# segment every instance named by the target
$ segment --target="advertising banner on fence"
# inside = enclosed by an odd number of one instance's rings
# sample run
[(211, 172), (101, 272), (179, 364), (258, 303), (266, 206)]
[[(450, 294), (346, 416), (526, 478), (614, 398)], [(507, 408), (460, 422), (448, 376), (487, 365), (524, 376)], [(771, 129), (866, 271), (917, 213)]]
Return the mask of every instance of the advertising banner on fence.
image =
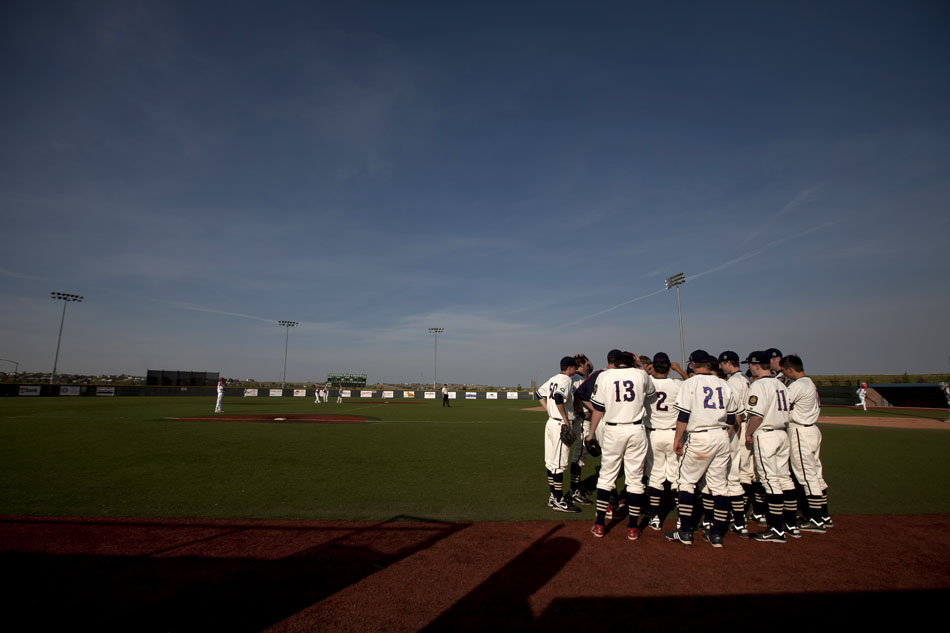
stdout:
[(360, 397), (363, 398), (372, 398), (374, 392), (372, 391), (360, 391)]
[(413, 399), (415, 398), (415, 394), (414, 391), (405, 391), (404, 390), (403, 395), (404, 398)]
[(466, 392), (465, 395), (465, 399), (469, 400), (473, 400), (476, 399), (476, 393), (474, 392)]
[(282, 397), (283, 390), (281, 389), (270, 389), (269, 392), (269, 396), (274, 397)]
[(507, 399), (512, 400), (517, 400), (518, 398), (518, 392), (507, 392)]
[(257, 397), (258, 395), (258, 389), (254, 388), (248, 388), (243, 390), (243, 397)]
[(383, 391), (383, 393), (382, 397), (385, 398), (393, 398), (394, 396), (394, 391)]
[(351, 391), (349, 390), (342, 390), (341, 395), (343, 398), (347, 398), (351, 397)]
[(19, 388), (18, 395), (23, 396), (39, 396), (41, 392), (41, 387), (37, 385), (20, 385)]
[(498, 393), (496, 392), (487, 392), (486, 394), (486, 398), (490, 400), (497, 400), (498, 398)]
[(457, 397), (456, 392), (452, 391), (448, 392), (447, 391), (448, 398), (451, 399), (456, 399)]
[(59, 392), (59, 396), (79, 396), (81, 387), (77, 386), (61, 386)]
[(296, 397), (304, 397), (308, 394), (307, 393), (306, 389), (294, 389), (293, 392), (293, 396)]
[(435, 399), (436, 397), (436, 392), (432, 391), (426, 391), (424, 394), (424, 398), (427, 399)]
[(96, 389), (96, 396), (115, 396), (115, 387), (109, 386), (98, 386)]

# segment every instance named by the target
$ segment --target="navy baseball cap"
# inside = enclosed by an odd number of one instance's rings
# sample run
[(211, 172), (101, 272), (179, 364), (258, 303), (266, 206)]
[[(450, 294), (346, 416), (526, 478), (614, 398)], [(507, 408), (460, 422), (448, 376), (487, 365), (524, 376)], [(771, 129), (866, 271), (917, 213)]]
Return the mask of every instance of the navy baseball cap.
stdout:
[(742, 363), (753, 364), (768, 364), (770, 356), (766, 352), (762, 351), (755, 351), (750, 353), (746, 360), (742, 361)]
[(612, 360), (616, 360), (620, 358), (622, 351), (618, 349), (613, 349), (608, 352), (607, 356), (608, 362)]
[(666, 353), (660, 352), (654, 355), (653, 360), (654, 364), (659, 362), (663, 362), (670, 363), (669, 357)]
[(576, 367), (577, 365), (575, 359), (571, 356), (564, 356), (560, 362), (560, 366), (562, 370), (566, 369), (570, 367)]
[(722, 352), (718, 357), (718, 360), (720, 363), (725, 362), (733, 362), (738, 363), (740, 360), (740, 358), (736, 352), (730, 350)]
[(774, 357), (782, 358), (783, 354), (776, 348), (768, 348), (764, 353), (770, 358), (776, 358)]
[(701, 349), (697, 349), (689, 355), (689, 362), (702, 363), (709, 363), (711, 359), (710, 355), (706, 351)]
[(636, 367), (636, 358), (633, 353), (626, 351), (622, 352), (618, 361), (622, 364), (624, 364), (630, 367)]

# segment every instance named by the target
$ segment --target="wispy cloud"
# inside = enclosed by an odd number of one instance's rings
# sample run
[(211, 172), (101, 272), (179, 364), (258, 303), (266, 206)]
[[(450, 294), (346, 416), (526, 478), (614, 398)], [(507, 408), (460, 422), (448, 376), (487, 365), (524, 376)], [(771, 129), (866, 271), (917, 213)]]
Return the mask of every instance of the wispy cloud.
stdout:
[(774, 221), (793, 210), (803, 206), (809, 204), (817, 199), (817, 188), (811, 187), (801, 191), (790, 201), (783, 206), (755, 228), (743, 241), (744, 244), (762, 235)]

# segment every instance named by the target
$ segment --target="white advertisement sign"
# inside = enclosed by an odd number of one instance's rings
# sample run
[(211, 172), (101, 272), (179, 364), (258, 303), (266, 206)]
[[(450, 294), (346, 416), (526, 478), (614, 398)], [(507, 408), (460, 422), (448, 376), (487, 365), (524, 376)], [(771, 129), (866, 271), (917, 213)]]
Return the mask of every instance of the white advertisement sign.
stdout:
[(41, 392), (41, 387), (34, 385), (21, 385), (19, 388), (18, 395), (23, 396), (39, 396)]
[(404, 390), (403, 395), (404, 398), (413, 399), (415, 398), (415, 394), (414, 391), (405, 391)]
[(270, 389), (269, 392), (269, 396), (272, 397), (282, 397), (282, 394), (283, 390), (281, 389)]
[(451, 391), (447, 393), (449, 399), (456, 399), (457, 397), (456, 392), (452, 391)]
[(373, 391), (360, 391), (360, 397), (363, 398), (372, 398), (373, 394)]
[(293, 396), (296, 397), (304, 397), (308, 394), (307, 393), (306, 389), (294, 389), (293, 392)]
[(476, 399), (476, 393), (474, 392), (466, 392), (465, 395), (465, 399), (469, 400), (473, 400)]
[(258, 389), (254, 388), (246, 388), (248, 389), (244, 389), (243, 397), (257, 397), (258, 395)]
[(109, 386), (98, 386), (96, 389), (96, 396), (115, 396), (115, 387)]
[(383, 393), (382, 397), (385, 398), (393, 398), (394, 396), (394, 391), (383, 391)]
[(351, 390), (342, 390), (341, 395), (343, 398), (347, 398), (351, 397)]
[(492, 400), (497, 400), (498, 398), (498, 393), (496, 392), (487, 392), (486, 395), (487, 399)]
[(80, 395), (80, 386), (61, 386), (59, 391), (59, 395), (64, 396), (76, 396)]
[(507, 392), (507, 399), (510, 400), (517, 400), (518, 398), (518, 393), (516, 392)]
[(432, 391), (426, 391), (424, 394), (424, 398), (427, 399), (435, 399), (436, 397), (436, 392)]

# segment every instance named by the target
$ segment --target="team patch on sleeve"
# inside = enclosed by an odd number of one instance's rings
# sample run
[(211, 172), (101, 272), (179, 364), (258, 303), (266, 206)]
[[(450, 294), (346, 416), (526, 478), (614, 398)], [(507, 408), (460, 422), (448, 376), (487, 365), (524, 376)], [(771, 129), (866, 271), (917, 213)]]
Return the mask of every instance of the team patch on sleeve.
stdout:
[(592, 391), (592, 395), (596, 395), (597, 393), (597, 385), (595, 384)]
[(757, 404), (758, 400), (757, 396), (753, 395), (749, 397), (749, 407), (753, 407)]

